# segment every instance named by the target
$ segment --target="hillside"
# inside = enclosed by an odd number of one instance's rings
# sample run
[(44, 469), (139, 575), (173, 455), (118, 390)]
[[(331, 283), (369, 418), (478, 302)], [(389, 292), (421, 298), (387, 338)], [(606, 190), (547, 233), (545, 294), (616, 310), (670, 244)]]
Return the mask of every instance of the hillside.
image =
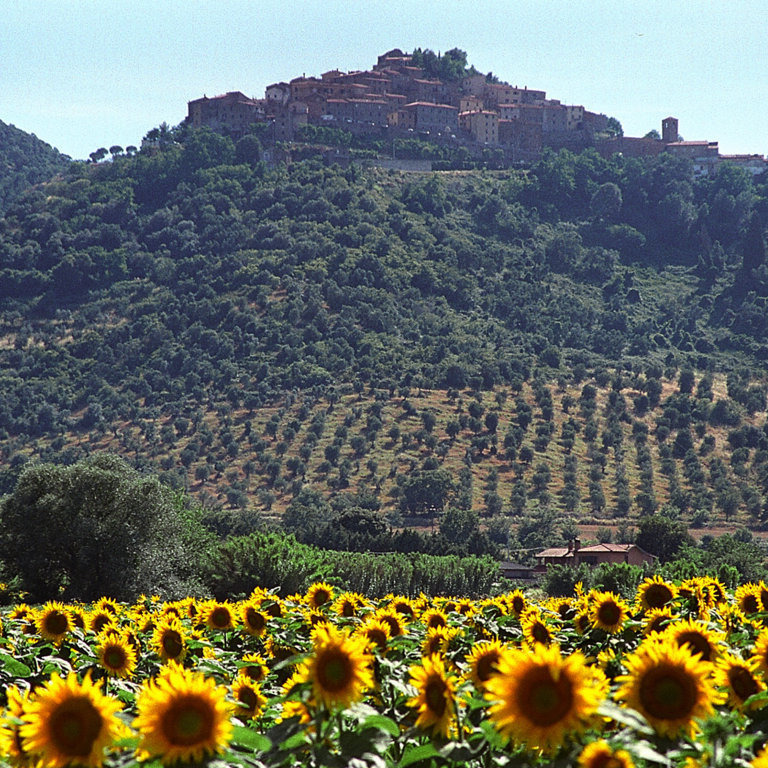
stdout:
[(47, 180), (66, 169), (70, 162), (69, 158), (35, 136), (6, 123), (0, 121), (0, 215), (4, 212), (31, 186)]
[[(246, 145), (204, 131), (175, 130), (153, 148), (103, 164), (72, 163), (67, 174), (25, 195), (0, 222), (0, 434), (5, 492), (27, 458), (68, 461), (109, 449), (190, 489), (207, 503), (281, 514), (305, 483), (327, 497), (359, 490), (375, 508), (424, 523), (430, 508), (471, 502), (477, 512), (514, 521), (542, 507), (568, 518), (617, 523), (670, 502), (695, 519), (762, 525), (765, 481), (765, 305), (768, 289), (763, 239), (768, 215), (765, 181), (725, 165), (714, 179), (693, 180), (689, 164), (663, 155), (653, 161), (551, 152), (529, 170), (412, 174), (303, 162), (267, 169)], [(418, 481), (446, 479), (451, 483), (436, 504), (419, 495)], [(594, 409), (583, 400), (594, 386)], [(525, 405), (533, 412), (523, 428)]]

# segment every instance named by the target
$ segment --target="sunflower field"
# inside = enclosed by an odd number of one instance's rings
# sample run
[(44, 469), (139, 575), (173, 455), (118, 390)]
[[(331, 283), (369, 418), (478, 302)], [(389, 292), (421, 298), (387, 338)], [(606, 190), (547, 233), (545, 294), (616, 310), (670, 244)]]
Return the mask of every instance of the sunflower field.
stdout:
[(768, 586), (748, 583), (731, 592), (714, 578), (693, 578), (678, 584), (654, 576), (643, 581), (632, 601), (609, 592), (577, 588), (573, 597), (536, 599), (519, 590), (483, 600), (390, 596), (375, 601), (316, 582), (305, 593), (283, 598), (260, 587), (239, 603), (189, 598), (171, 603), (144, 596), (131, 605), (104, 598), (93, 604), (16, 605), (0, 613), (0, 764), (11, 766), (152, 766), (187, 764), (218, 766), (373, 766), (580, 766), (584, 768), (630, 768), (634, 766), (768, 766)]

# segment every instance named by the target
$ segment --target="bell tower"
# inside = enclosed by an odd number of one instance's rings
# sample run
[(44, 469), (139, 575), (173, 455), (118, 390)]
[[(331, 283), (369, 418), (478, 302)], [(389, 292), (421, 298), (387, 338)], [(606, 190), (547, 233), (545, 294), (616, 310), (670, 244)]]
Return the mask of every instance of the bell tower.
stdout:
[(665, 143), (673, 143), (678, 141), (678, 119), (674, 117), (668, 117), (662, 120), (662, 141)]

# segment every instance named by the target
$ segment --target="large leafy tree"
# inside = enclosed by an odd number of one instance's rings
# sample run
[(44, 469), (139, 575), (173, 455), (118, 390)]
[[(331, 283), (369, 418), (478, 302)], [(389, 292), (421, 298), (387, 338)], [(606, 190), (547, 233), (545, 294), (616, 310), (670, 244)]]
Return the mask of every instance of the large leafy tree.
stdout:
[(19, 577), (32, 602), (56, 598), (92, 600), (103, 594), (127, 600), (141, 592), (181, 595), (189, 589), (199, 588), (191, 578), (196, 566), (187, 550), (197, 536), (195, 556), (201, 555), (202, 534), (173, 492), (154, 477), (141, 475), (116, 456), (103, 455), (68, 466), (39, 464), (28, 467), (21, 474), (14, 492), (0, 504), (0, 554), (8, 571)]

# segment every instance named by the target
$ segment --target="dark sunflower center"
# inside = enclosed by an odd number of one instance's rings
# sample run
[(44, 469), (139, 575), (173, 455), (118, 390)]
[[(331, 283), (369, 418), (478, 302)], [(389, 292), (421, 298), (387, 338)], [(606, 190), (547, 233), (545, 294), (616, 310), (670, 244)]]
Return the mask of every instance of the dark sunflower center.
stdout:
[(499, 660), (499, 653), (495, 651), (486, 654), (478, 660), (476, 668), (476, 673), (479, 680), (485, 682), (497, 672), (497, 664)]
[(265, 621), (263, 615), (252, 607), (246, 608), (245, 617), (246, 621), (249, 627), (255, 631), (262, 631), (265, 627)]
[(378, 628), (372, 628), (367, 631), (367, 637), (382, 650), (386, 648), (387, 638), (386, 632)]
[(520, 614), (525, 608), (525, 599), (519, 596), (515, 596), (512, 600), (511, 606), (513, 610), (516, 614)]
[(319, 657), (317, 665), (317, 673), (318, 681), (322, 689), (331, 692), (337, 692), (342, 690), (350, 684), (353, 673), (352, 665), (348, 654), (338, 649), (334, 649), (325, 652)]
[(174, 630), (169, 630), (164, 633), (162, 640), (162, 645), (165, 655), (172, 659), (178, 657), (183, 650), (183, 644), (182, 639), (178, 631)]
[(667, 620), (667, 616), (657, 616), (652, 619), (648, 626), (650, 632), (661, 631), (665, 625)]
[(318, 589), (313, 596), (313, 602), (315, 606), (319, 606), (324, 604), (329, 601), (330, 595), (328, 591), (323, 589)]
[(743, 610), (748, 613), (754, 613), (760, 611), (760, 605), (757, 598), (754, 594), (748, 594), (743, 597), (742, 604)]
[(447, 708), (446, 693), (447, 686), (441, 678), (431, 678), (427, 683), (424, 690), (424, 696), (425, 702), (429, 710), (437, 716), (441, 718)]
[(647, 588), (644, 594), (646, 603), (652, 608), (660, 608), (667, 604), (672, 598), (672, 592), (666, 585), (660, 584), (653, 584)]
[(571, 682), (566, 674), (561, 674), (556, 681), (547, 668), (534, 668), (525, 674), (519, 685), (519, 691), (522, 699), (520, 709), (533, 724), (540, 727), (548, 727), (563, 720), (572, 709), (573, 701), (573, 688)]
[(427, 655), (435, 654), (440, 652), (443, 638), (441, 635), (435, 635), (428, 639), (426, 647), (426, 651)]
[(108, 623), (110, 623), (110, 617), (105, 614), (101, 614), (96, 617), (92, 623), (92, 628), (96, 634), (101, 632)]
[(759, 596), (760, 601), (762, 608), (764, 611), (768, 610), (768, 589), (761, 588)]
[(125, 651), (118, 646), (111, 646), (104, 652), (104, 661), (107, 666), (112, 669), (122, 669), (127, 663), (127, 657)]
[(390, 630), (390, 634), (393, 638), (401, 634), (401, 628), (399, 622), (394, 617), (390, 616), (383, 616), (382, 619), (384, 621), (389, 625)]
[(209, 704), (196, 697), (182, 697), (171, 705), (162, 717), (162, 730), (168, 742), (174, 746), (190, 746), (203, 743), (210, 739), (213, 731), (214, 715)]
[(711, 661), (711, 647), (706, 637), (697, 632), (693, 631), (691, 632), (685, 632), (678, 635), (677, 640), (679, 646), (687, 645), (693, 654), (700, 654), (704, 661)]
[(355, 608), (353, 603), (349, 601), (345, 601), (342, 606), (341, 614), (345, 617), (350, 617), (355, 615)]
[(606, 753), (600, 753), (593, 758), (589, 763), (588, 768), (626, 768), (626, 763), (613, 755)]
[(543, 623), (539, 622), (535, 622), (532, 627), (531, 634), (536, 641), (543, 644), (547, 644), (550, 642), (551, 638), (549, 631)]
[(69, 628), (69, 621), (67, 615), (60, 611), (54, 610), (49, 613), (45, 618), (44, 625), (45, 630), (50, 634), (55, 635), (60, 635), (66, 633)]
[(94, 743), (98, 737), (103, 724), (102, 717), (90, 700), (84, 697), (80, 697), (67, 700), (57, 707), (49, 721), (49, 729), (51, 740), (62, 754), (75, 758), (85, 757), (90, 754)]
[(743, 667), (733, 667), (728, 670), (728, 678), (730, 684), (737, 697), (743, 701), (755, 694), (759, 692), (759, 686), (750, 671)]
[(575, 624), (577, 631), (582, 633), (586, 632), (590, 625), (588, 614), (582, 613), (577, 616), (575, 620)]
[(433, 628), (444, 627), (448, 625), (444, 617), (440, 615), (431, 615), (428, 621), (428, 627)]
[(226, 608), (218, 607), (213, 610), (210, 615), (210, 621), (212, 625), (218, 628), (227, 628), (231, 623), (231, 617), (229, 612)]
[(597, 613), (598, 621), (603, 625), (612, 627), (617, 625), (621, 622), (622, 613), (621, 608), (615, 602), (604, 602), (599, 607)]
[(248, 677), (253, 680), (258, 681), (262, 680), (264, 677), (264, 668), (260, 665), (249, 665), (243, 670)]
[(652, 717), (663, 720), (674, 720), (688, 718), (696, 705), (697, 697), (697, 688), (695, 682), (686, 670), (676, 667), (669, 667), (663, 666), (647, 672), (641, 681), (639, 692), (639, 698), (643, 707)]
[(253, 711), (258, 707), (259, 699), (255, 691), (249, 687), (243, 687), (238, 692), (237, 698), (239, 702), (245, 706), (248, 710)]

